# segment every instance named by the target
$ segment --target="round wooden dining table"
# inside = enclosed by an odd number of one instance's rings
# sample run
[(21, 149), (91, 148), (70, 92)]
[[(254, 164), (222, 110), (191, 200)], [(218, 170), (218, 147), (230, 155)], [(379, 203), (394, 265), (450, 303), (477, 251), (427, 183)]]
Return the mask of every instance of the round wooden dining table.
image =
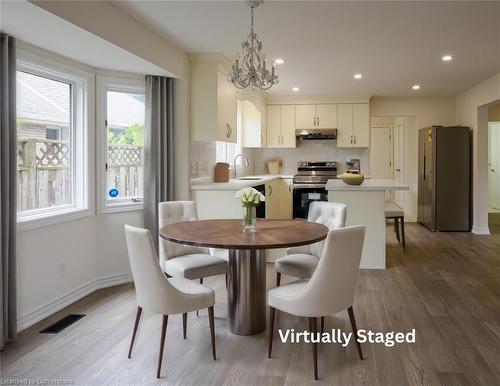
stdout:
[(266, 308), (266, 250), (311, 244), (325, 239), (328, 233), (328, 228), (321, 224), (313, 223), (302, 220), (277, 220), (257, 219), (256, 233), (243, 233), (242, 221), (229, 219), (215, 219), (181, 222), (169, 225), (160, 229), (160, 237), (169, 241), (182, 244), (205, 247), (229, 249), (229, 262), (227, 290), (228, 294), (228, 314), (229, 326), (232, 333), (240, 335), (256, 334), (265, 330), (266, 324), (265, 312)]

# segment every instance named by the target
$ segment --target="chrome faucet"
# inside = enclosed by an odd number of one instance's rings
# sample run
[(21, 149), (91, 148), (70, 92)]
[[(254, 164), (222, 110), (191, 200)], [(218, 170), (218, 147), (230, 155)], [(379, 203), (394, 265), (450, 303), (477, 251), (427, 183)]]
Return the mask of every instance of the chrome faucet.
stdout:
[(238, 157), (243, 157), (245, 161), (245, 165), (247, 168), (250, 164), (247, 155), (243, 154), (244, 153), (240, 153), (236, 155), (235, 156), (233, 159), (233, 175), (235, 180), (237, 178), (236, 161)]

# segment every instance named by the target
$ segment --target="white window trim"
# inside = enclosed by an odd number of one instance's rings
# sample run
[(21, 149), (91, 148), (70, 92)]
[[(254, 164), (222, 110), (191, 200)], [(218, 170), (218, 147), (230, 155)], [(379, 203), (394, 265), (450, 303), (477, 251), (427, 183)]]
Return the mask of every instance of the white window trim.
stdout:
[[(17, 49), (17, 70), (31, 72), (35, 74), (44, 75), (52, 79), (68, 82), (69, 77), (74, 87), (74, 95), (78, 96), (73, 98), (74, 140), (73, 150), (75, 162), (77, 162), (76, 172), (74, 177), (75, 187), (81, 185), (75, 192), (75, 206), (50, 208), (33, 211), (33, 214), (26, 214), (17, 217), (17, 231), (25, 231), (94, 215), (94, 186), (93, 182), (94, 158), (94, 111), (95, 79), (94, 75), (78, 68), (54, 61), (50, 59)], [(75, 146), (76, 142), (83, 145)]]
[(107, 107), (106, 102), (106, 94), (107, 90), (134, 93), (145, 93), (145, 80), (111, 77), (98, 75), (96, 82), (96, 100), (97, 112), (96, 116), (97, 142), (96, 146), (97, 150), (97, 209), (98, 213), (110, 213), (143, 210), (143, 202), (134, 202), (130, 200), (121, 200), (111, 203), (107, 200), (106, 191), (107, 186), (106, 179), (107, 145), (107, 129), (105, 124)]

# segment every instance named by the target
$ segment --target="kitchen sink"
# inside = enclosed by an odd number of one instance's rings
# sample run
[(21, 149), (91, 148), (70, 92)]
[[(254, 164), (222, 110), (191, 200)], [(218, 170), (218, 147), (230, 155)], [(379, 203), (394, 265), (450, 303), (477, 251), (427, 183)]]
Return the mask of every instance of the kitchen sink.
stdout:
[(260, 180), (263, 178), (261, 177), (242, 177), (240, 178), (236, 179), (238, 180)]

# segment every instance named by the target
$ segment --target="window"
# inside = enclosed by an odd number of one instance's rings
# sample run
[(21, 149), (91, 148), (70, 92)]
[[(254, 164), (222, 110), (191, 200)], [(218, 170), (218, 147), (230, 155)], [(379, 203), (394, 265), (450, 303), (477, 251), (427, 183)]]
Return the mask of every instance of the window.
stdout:
[(57, 140), (61, 139), (59, 137), (60, 130), (57, 128), (47, 128), (46, 130), (46, 134), (45, 138), (49, 140)]
[(102, 123), (101, 148), (101, 155), (104, 166), (99, 189), (101, 198), (100, 211), (106, 211), (138, 209), (142, 207), (143, 189), (144, 134), (145, 114), (145, 104), (144, 81), (102, 77), (98, 79), (99, 84), (100, 104), (101, 113), (98, 118)]
[(70, 214), (73, 218), (88, 214), (90, 207), (88, 184), (88, 163), (87, 90), (90, 78), (78, 70), (72, 72), (70, 68), (21, 52), (18, 61), (17, 84), (17, 202), (18, 222), (24, 227), (32, 227), (25, 224), (43, 224), (60, 221), (53, 219)]

